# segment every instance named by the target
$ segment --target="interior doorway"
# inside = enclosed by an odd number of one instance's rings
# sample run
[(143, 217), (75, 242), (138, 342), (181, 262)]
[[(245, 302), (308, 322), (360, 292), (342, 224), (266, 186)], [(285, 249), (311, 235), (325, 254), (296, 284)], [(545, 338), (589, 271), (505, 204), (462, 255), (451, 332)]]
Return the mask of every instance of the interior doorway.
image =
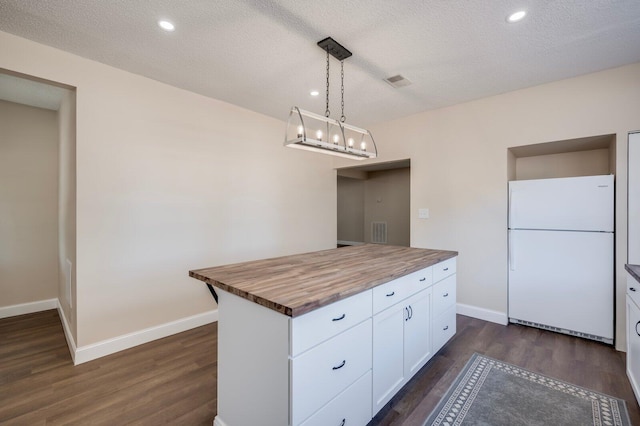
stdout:
[(369, 243), (410, 246), (410, 159), (337, 169), (337, 247)]
[(3, 296), (0, 306), (0, 318), (57, 308), (61, 316), (67, 320), (69, 327), (65, 332), (76, 333), (75, 310), (76, 210), (76, 88), (7, 70), (0, 69), (0, 127), (4, 130), (0, 141), (0, 216), (3, 220), (0, 224), (0, 292)]

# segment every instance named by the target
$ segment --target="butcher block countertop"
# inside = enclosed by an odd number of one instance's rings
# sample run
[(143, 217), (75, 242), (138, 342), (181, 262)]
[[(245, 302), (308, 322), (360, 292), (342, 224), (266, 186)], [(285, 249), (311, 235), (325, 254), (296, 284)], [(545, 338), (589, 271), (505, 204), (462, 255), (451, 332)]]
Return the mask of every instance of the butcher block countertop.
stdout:
[(625, 264), (625, 268), (636, 280), (640, 282), (640, 265), (629, 264)]
[(269, 259), (246, 262), (189, 271), (190, 276), (213, 286), (289, 316), (295, 317), (377, 286), (448, 259), (459, 255), (454, 251), (435, 250), (372, 244), (360, 245)]

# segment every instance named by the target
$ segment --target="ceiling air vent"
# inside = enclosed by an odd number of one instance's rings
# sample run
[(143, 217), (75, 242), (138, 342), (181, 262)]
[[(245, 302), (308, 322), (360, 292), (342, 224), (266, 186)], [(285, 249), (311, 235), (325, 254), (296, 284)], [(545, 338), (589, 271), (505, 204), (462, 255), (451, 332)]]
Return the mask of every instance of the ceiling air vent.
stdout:
[(383, 80), (385, 81), (395, 88), (403, 87), (412, 84), (412, 82), (404, 77), (404, 76), (398, 74), (394, 76), (386, 78)]

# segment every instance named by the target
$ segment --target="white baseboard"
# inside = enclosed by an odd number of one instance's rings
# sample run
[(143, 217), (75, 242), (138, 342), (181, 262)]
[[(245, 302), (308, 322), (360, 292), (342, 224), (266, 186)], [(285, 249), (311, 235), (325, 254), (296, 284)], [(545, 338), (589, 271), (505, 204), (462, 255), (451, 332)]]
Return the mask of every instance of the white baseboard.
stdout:
[(227, 426), (226, 423), (225, 423), (221, 420), (219, 416), (216, 416), (214, 419), (213, 426)]
[(63, 310), (60, 304), (59, 299), (56, 299), (58, 312), (62, 323), (63, 329), (67, 343), (74, 365), (76, 364), (75, 360), (76, 356), (76, 343), (70, 328), (69, 323)]
[(204, 325), (217, 321), (218, 317), (218, 309), (206, 312), (148, 328), (113, 338), (92, 344), (79, 347), (75, 350), (74, 364), (77, 365), (130, 348)]
[(58, 298), (53, 298), (55, 299), (50, 299), (26, 303), (2, 307), (0, 307), (0, 318), (4, 318), (37, 312), (54, 309), (58, 308)]
[(463, 315), (499, 324), (504, 325), (508, 325), (508, 317), (506, 313), (487, 309), (469, 305), (458, 303), (457, 306), (457, 313)]
[(65, 336), (74, 365), (86, 362), (133, 347), (217, 321), (218, 317), (217, 309), (141, 330), (89, 345), (78, 347), (73, 337), (69, 323), (61, 306), (58, 298), (15, 305), (0, 307), (0, 318), (4, 318), (53, 309), (57, 309), (61, 320)]

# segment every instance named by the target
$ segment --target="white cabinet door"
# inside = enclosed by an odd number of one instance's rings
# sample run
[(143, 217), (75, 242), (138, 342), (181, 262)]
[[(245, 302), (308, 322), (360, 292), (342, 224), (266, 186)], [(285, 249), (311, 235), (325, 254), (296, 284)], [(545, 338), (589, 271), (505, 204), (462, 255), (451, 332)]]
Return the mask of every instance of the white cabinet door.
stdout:
[(630, 297), (627, 296), (627, 375), (630, 381), (633, 390), (636, 396), (636, 399), (640, 400), (640, 310)]
[(393, 396), (404, 383), (404, 351), (403, 334), (405, 313), (404, 304), (398, 304), (374, 316), (373, 323), (373, 414), (377, 413)]
[(377, 413), (415, 373), (427, 362), (431, 355), (431, 317), (430, 312), (432, 288), (428, 288), (374, 316), (373, 321), (373, 416)]
[(405, 303), (404, 344), (404, 366), (405, 376), (411, 377), (425, 364), (430, 357), (431, 353), (430, 340), (430, 319), (431, 289), (427, 289), (422, 291), (408, 299)]

